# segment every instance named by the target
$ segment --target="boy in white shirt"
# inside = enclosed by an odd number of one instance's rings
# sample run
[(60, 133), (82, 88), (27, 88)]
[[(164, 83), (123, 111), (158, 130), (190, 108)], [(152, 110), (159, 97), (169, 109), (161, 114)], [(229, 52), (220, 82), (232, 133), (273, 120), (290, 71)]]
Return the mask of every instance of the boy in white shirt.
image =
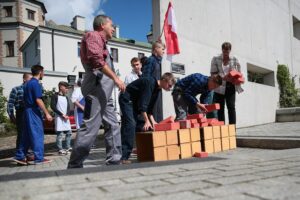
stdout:
[(141, 69), (142, 67), (140, 59), (136, 57), (135, 57), (131, 59), (132, 72), (125, 77), (125, 81), (124, 82), (126, 86), (132, 82), (138, 79), (142, 74)]
[[(56, 142), (58, 149), (59, 156), (60, 155), (65, 155), (69, 153), (72, 150), (71, 145), (71, 134), (72, 134), (70, 122), (69, 118), (70, 106), (69, 99), (66, 95), (68, 91), (69, 85), (67, 82), (60, 81), (58, 85), (59, 91), (59, 92), (54, 94), (51, 99), (51, 108), (55, 114), (55, 130), (57, 135)], [(66, 135), (65, 138), (65, 143), (66, 141), (65, 147), (67, 148), (63, 149), (62, 143), (64, 134)]]

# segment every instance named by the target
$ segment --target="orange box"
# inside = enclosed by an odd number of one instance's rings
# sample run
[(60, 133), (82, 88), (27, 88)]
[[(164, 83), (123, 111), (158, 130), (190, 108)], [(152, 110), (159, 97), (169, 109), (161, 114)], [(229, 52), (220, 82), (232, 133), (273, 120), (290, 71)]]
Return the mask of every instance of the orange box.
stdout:
[(229, 137), (229, 130), (228, 125), (222, 125), (221, 127), (220, 125), (221, 131), (221, 135), (222, 139), (224, 137)]
[(234, 135), (233, 137), (229, 137), (229, 147), (230, 149), (234, 149), (237, 148), (236, 138)]
[(163, 161), (168, 160), (167, 149), (166, 147), (157, 147), (153, 149), (153, 161)]
[(191, 140), (190, 133), (190, 129), (179, 129), (178, 132), (178, 137), (179, 143), (189, 143)]
[(177, 145), (178, 143), (178, 134), (177, 130), (168, 130), (170, 131), (166, 131), (166, 145)]
[(213, 134), (213, 138), (221, 138), (221, 131), (220, 126), (212, 126)]
[(169, 117), (165, 119), (158, 123), (160, 124), (169, 123), (173, 123), (174, 121), (174, 116), (169, 116)]
[(222, 151), (221, 138), (215, 138), (214, 140), (213, 138), (214, 148), (214, 152), (216, 153), (217, 152), (221, 152)]
[(230, 124), (229, 126), (228, 124), (229, 132), (229, 136), (231, 137), (232, 136), (236, 136), (236, 128), (234, 124)]
[(159, 124), (155, 124), (154, 126), (154, 130), (156, 131), (160, 131), (175, 130), (180, 129), (180, 125), (179, 122), (175, 122), (173, 123), (169, 123)]
[(191, 128), (190, 131), (191, 142), (198, 141), (200, 141), (200, 129), (198, 128)]
[(193, 154), (193, 157), (203, 158), (208, 157), (208, 153), (206, 152), (197, 152)]
[(229, 145), (229, 137), (224, 137), (221, 139), (222, 147), (222, 151), (229, 150), (230, 146)]
[(201, 144), (202, 152), (213, 153), (214, 153), (214, 150), (213, 139), (209, 139), (211, 140), (201, 140)]
[(155, 148), (160, 147), (164, 147), (165, 149), (166, 143), (166, 135), (164, 131), (159, 131), (157, 132), (141, 132), (136, 134), (136, 144), (138, 151), (137, 150), (137, 155), (138, 161), (152, 161), (161, 160), (164, 155), (162, 155), (162, 157), (160, 157), (155, 153), (160, 152), (163, 154), (164, 150), (160, 148), (154, 151)]
[(168, 160), (176, 160), (180, 159), (180, 149), (178, 145), (171, 145), (166, 147), (167, 149)]
[(190, 158), (192, 157), (192, 153), (191, 144), (189, 143), (183, 143), (185, 144), (180, 144), (180, 158), (182, 159), (186, 158)]
[(204, 127), (200, 128), (200, 136), (201, 140), (208, 140), (213, 138), (213, 133), (212, 129), (213, 131), (212, 127)]
[(201, 152), (201, 145), (200, 141), (196, 141), (198, 142), (192, 142), (191, 145), (192, 151), (192, 155), (193, 155), (198, 152)]

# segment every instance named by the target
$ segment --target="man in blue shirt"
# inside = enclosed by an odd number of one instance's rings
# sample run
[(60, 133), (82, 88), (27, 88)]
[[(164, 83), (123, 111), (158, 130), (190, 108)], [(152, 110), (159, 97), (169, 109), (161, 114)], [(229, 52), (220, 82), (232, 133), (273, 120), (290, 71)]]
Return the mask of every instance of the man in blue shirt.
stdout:
[(23, 95), (24, 93), (23, 88), (24, 84), (32, 78), (32, 75), (29, 73), (24, 73), (23, 76), (23, 84), (15, 87), (11, 90), (9, 97), (9, 99), (7, 105), (7, 112), (11, 122), (15, 124), (17, 128), (17, 132), (16, 149), (20, 148), (19, 147), (21, 138), (22, 130), (23, 117), (24, 105)]
[[(204, 104), (207, 104), (207, 97), (210, 92), (211, 91), (218, 87), (222, 84), (222, 78), (218, 75), (214, 75), (210, 77), (203, 75), (199, 73), (194, 73), (180, 80), (175, 84), (174, 89), (172, 93), (176, 115), (176, 120), (181, 120), (186, 119), (187, 114), (195, 114), (201, 112), (201, 111), (206, 113), (207, 111)], [(200, 102), (195, 97), (201, 93)]]
[(39, 164), (52, 162), (49, 160), (44, 158), (44, 135), (42, 115), (41, 110), (44, 112), (46, 120), (52, 121), (52, 117), (47, 110), (42, 100), (42, 88), (39, 82), (44, 76), (44, 68), (39, 65), (34, 65), (31, 69), (33, 78), (24, 85), (24, 116), (23, 130), (21, 140), (20, 147), (17, 151), (15, 156), (14, 161), (22, 165), (27, 165), (26, 155), (30, 146), (33, 151), (34, 155), (34, 164)]
[(120, 94), (119, 101), (120, 106), (122, 114), (121, 134), (122, 146), (122, 163), (127, 164), (132, 163), (128, 160), (132, 151), (137, 123), (138, 115), (141, 114), (144, 119), (143, 131), (148, 131), (149, 129), (153, 129), (153, 125), (157, 123), (156, 122), (153, 117), (153, 107), (157, 100), (158, 94), (161, 93), (161, 89), (168, 91), (172, 88), (175, 83), (175, 79), (172, 73), (166, 73), (158, 80), (153, 77), (143, 77), (138, 79), (134, 81), (126, 87), (126, 91)]

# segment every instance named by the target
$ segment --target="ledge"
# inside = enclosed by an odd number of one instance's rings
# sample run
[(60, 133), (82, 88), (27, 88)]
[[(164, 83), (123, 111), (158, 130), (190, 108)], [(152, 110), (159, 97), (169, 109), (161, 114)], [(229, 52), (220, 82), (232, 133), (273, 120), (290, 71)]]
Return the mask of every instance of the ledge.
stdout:
[(276, 121), (279, 122), (291, 122), (300, 121), (300, 107), (293, 107), (291, 108), (285, 108), (277, 109), (276, 112)]

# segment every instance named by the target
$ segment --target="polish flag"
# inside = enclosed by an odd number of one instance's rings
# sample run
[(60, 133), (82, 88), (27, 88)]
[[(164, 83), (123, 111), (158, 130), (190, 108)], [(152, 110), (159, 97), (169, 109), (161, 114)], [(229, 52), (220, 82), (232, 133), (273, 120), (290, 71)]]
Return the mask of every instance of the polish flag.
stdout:
[(165, 15), (164, 26), (164, 32), (166, 45), (167, 51), (167, 55), (168, 57), (176, 54), (179, 54), (180, 52), (178, 41), (177, 32), (177, 26), (176, 22), (175, 13), (172, 5), (171, 2), (169, 2), (168, 9)]

